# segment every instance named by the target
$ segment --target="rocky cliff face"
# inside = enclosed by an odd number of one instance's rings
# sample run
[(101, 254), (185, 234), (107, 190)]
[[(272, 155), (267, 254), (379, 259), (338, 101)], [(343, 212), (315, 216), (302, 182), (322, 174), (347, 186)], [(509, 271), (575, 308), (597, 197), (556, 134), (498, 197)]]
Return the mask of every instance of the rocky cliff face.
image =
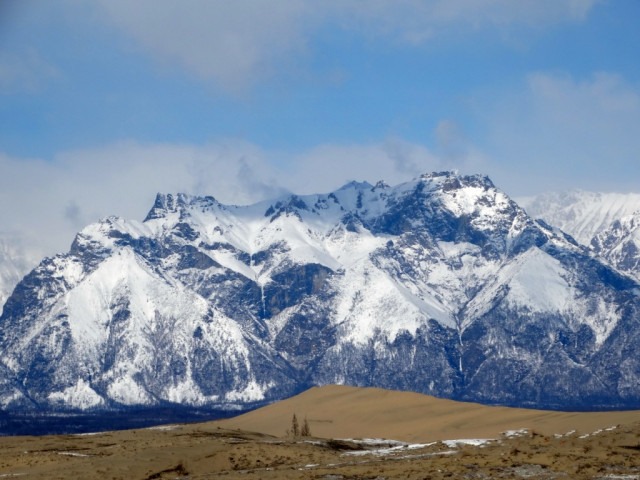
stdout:
[(327, 195), (291, 196), (246, 207), (224, 206), (211, 197), (160, 195), (143, 223), (111, 217), (80, 231), (69, 253), (45, 260), (17, 286), (0, 319), (0, 404), (3, 408), (104, 409), (130, 405), (154, 406), (175, 403), (199, 406), (230, 408), (281, 399), (314, 384), (339, 383), (411, 390), (451, 398), (521, 406), (580, 408), (640, 406), (640, 366), (637, 362), (639, 287), (636, 281), (560, 231), (534, 220), (485, 177), (442, 173), (426, 175), (396, 187), (355, 182)]

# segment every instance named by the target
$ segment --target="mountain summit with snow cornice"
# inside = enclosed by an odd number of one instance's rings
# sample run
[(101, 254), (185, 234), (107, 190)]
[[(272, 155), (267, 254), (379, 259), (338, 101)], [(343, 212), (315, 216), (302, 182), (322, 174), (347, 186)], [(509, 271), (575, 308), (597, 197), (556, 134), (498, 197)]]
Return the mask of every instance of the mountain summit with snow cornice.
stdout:
[(417, 391), (442, 397), (498, 404), (562, 409), (640, 407), (640, 286), (636, 280), (559, 230), (534, 220), (485, 177), (444, 172), (425, 175), (397, 186), (352, 182), (329, 194), (286, 197), (249, 206), (227, 206), (210, 197), (159, 194), (144, 222), (109, 217), (80, 231), (68, 253), (45, 259), (16, 286), (0, 318), (0, 405), (4, 409), (106, 409), (134, 406), (182, 405), (223, 408), (254, 405), (287, 397), (312, 385), (335, 383)]

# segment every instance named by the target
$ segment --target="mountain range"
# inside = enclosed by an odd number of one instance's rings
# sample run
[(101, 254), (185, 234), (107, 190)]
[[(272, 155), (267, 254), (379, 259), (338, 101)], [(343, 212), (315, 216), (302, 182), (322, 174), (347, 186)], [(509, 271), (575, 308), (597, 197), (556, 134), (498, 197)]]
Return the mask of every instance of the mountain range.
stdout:
[(542, 201), (523, 209), (484, 176), (441, 172), (426, 175), (396, 186), (352, 182), (329, 194), (290, 195), (248, 206), (225, 206), (212, 197), (160, 193), (143, 223), (110, 216), (81, 230), (67, 253), (45, 259), (19, 282), (6, 302), (0, 320), (0, 405), (2, 409), (93, 410), (170, 405), (228, 409), (249, 407), (288, 397), (313, 385), (342, 384), (409, 390), (447, 398), (513, 406), (567, 409), (640, 408), (640, 307), (638, 219), (621, 207), (610, 221), (574, 222), (579, 241), (554, 223), (560, 208), (546, 221), (529, 216)]

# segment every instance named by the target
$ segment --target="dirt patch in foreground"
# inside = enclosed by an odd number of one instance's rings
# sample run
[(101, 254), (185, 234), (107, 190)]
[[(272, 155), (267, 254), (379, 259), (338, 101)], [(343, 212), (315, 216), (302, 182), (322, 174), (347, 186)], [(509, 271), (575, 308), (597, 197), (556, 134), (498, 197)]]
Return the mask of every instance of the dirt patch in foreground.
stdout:
[(0, 477), (34, 479), (177, 479), (237, 478), (252, 479), (374, 479), (513, 478), (548, 479), (554, 478), (619, 479), (640, 478), (640, 422), (589, 434), (576, 432), (561, 436), (547, 436), (526, 430), (485, 442), (436, 442), (428, 444), (411, 444), (387, 441), (331, 440), (310, 438), (289, 439), (223, 429), (211, 424), (169, 426), (162, 429), (137, 430), (86, 435), (35, 437), (0, 437)]

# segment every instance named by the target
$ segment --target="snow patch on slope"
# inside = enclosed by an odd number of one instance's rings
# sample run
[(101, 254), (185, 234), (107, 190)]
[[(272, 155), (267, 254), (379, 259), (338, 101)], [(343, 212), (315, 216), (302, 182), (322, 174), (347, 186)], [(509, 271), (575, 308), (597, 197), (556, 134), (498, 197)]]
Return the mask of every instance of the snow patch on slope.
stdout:
[(561, 313), (567, 311), (576, 294), (565, 279), (566, 272), (559, 262), (538, 248), (534, 247), (500, 268), (495, 274), (493, 281), (489, 282), (469, 303), (466, 308), (467, 316), (462, 325), (463, 329), (469, 326), (475, 319), (480, 317), (492, 309), (496, 302), (501, 302), (506, 293), (506, 299), (512, 307), (519, 309), (523, 308), (530, 312), (540, 312)]
[(54, 392), (49, 395), (48, 398), (52, 403), (62, 405), (68, 408), (75, 408), (84, 410), (103, 405), (105, 400), (93, 390), (88, 383), (82, 379), (78, 379), (77, 383), (61, 392)]
[(114, 379), (109, 385), (107, 392), (108, 396), (113, 400), (124, 405), (148, 405), (156, 403), (147, 393), (144, 388), (137, 383), (130, 375), (126, 375)]
[(542, 312), (544, 311), (562, 313), (568, 310), (574, 302), (576, 292), (568, 283), (565, 278), (568, 274), (559, 261), (553, 258), (538, 248), (532, 248), (514, 263), (514, 272), (509, 283), (510, 289), (507, 297), (512, 305), (526, 307), (532, 311)]
[(275, 385), (271, 382), (260, 384), (253, 377), (248, 383), (245, 389), (238, 391), (230, 391), (225, 394), (225, 401), (234, 403), (236, 402), (249, 403), (261, 401), (265, 398), (265, 392)]
[[(443, 307), (435, 301), (427, 297), (421, 299), (366, 260), (353, 265), (338, 281), (340, 293), (337, 302), (335, 322), (339, 325), (341, 341), (360, 345), (365, 344), (378, 333), (384, 333), (391, 343), (399, 333), (406, 331), (413, 334), (431, 318), (451, 325), (451, 319)], [(389, 316), (393, 311), (393, 317)]]

